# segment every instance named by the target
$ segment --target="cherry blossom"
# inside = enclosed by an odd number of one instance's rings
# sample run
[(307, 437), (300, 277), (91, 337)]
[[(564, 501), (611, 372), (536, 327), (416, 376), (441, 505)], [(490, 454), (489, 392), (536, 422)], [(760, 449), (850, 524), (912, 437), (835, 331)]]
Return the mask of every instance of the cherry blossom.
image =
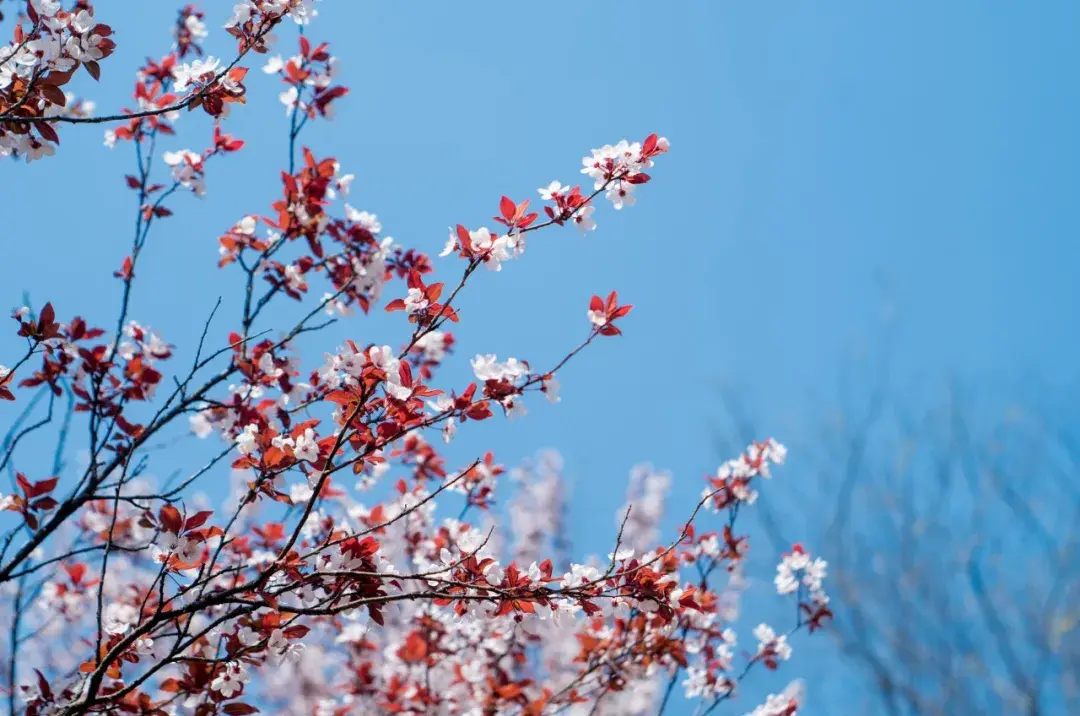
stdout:
[(319, 448), (312, 428), (306, 428), (303, 434), (297, 436), (293, 450), (294, 454), (297, 459), (306, 460), (310, 462), (316, 461), (319, 456)]
[(595, 206), (589, 205), (582, 209), (573, 216), (573, 220), (582, 236), (584, 236), (586, 231), (596, 230), (596, 223), (592, 216), (595, 211)]
[(203, 174), (203, 156), (186, 148), (175, 152), (164, 152), (163, 159), (165, 164), (171, 167), (173, 180), (180, 185), (191, 190), (198, 196), (204, 195), (206, 190)]
[(543, 200), (548, 201), (556, 201), (564, 195), (568, 195), (570, 191), (569, 187), (565, 187), (557, 180), (552, 182), (547, 186), (538, 190)]
[(794, 716), (803, 702), (803, 687), (801, 682), (796, 681), (791, 684), (781, 694), (770, 694), (764, 703), (757, 707), (746, 716)]
[(754, 630), (754, 636), (759, 640), (757, 658), (765, 660), (768, 664), (768, 659), (775, 657), (782, 660), (789, 660), (792, 651), (785, 635), (777, 635), (773, 629), (768, 624), (760, 624)]
[(512, 357), (501, 364), (493, 353), (485, 355), (477, 355), (471, 362), (474, 373), (479, 380), (514, 381), (528, 373), (528, 366)]
[(210, 684), (210, 688), (217, 692), (225, 699), (231, 699), (243, 689), (246, 682), (249, 678), (243, 665), (238, 662), (230, 662), (214, 679)]
[(213, 80), (221, 65), (221, 60), (210, 56), (203, 59), (195, 60), (190, 63), (183, 64), (175, 66), (172, 71), (174, 82), (173, 88), (175, 92), (185, 92), (193, 83), (204, 84)]
[[(171, 29), (172, 51), (138, 67), (129, 108), (92, 118), (106, 125), (105, 146), (131, 154), (132, 170), (115, 187), (135, 194), (131, 242), (117, 247), (106, 285), (120, 294), (118, 315), (83, 318), (49, 302), (11, 313), (21, 352), (0, 365), (0, 398), (17, 430), (45, 431), (69, 404), (56, 438), (57, 458), (43, 465), (19, 439), (2, 447), (14, 484), (0, 499), (0, 601), (19, 645), (11, 688), (30, 715), (90, 713), (195, 714), (495, 713), (653, 714), (684, 695), (710, 711), (736, 696), (743, 681), (788, 668), (792, 640), (827, 623), (826, 564), (797, 545), (779, 559), (772, 598), (794, 618), (785, 632), (760, 624), (753, 654), (736, 650), (750, 541), (739, 518), (786, 459), (786, 449), (771, 438), (753, 443), (706, 478), (700, 500), (677, 506), (669, 493), (675, 477), (642, 464), (631, 471), (625, 502), (611, 520), (611, 539), (594, 550), (570, 544), (574, 468), (551, 450), (519, 465), (500, 450), (477, 446), (499, 415), (529, 424), (529, 408), (558, 410), (564, 383), (572, 396), (578, 378), (563, 369), (583, 351), (618, 351), (617, 337), (633, 327), (632, 306), (609, 288), (569, 315), (549, 315), (538, 329), (552, 336), (554, 356), (498, 357), (470, 336), (465, 375), (454, 374), (465, 335), (449, 328), (476, 320), (461, 299), (481, 266), (495, 273), (559, 230), (594, 231), (601, 195), (617, 210), (647, 202), (649, 174), (670, 143), (656, 134), (595, 149), (581, 164), (587, 187), (550, 182), (530, 201), (514, 191), (490, 197), (491, 223), (454, 223), (440, 261), (387, 235), (393, 221), (349, 195), (354, 176), (319, 142), (306, 142), (347, 95), (341, 64), (317, 35), (315, 4), (305, 0), (249, 0), (222, 7), (182, 6)], [(173, 347), (137, 303), (149, 241), (161, 220), (195, 210), (221, 157), (248, 151), (229, 128), (231, 111), (245, 111), (249, 93), (281, 93), (285, 144), (263, 205), (239, 207), (204, 243), (193, 241), (241, 298), (213, 307), (194, 346)], [(116, 46), (90, 4), (31, 0), (10, 44), (0, 48), (0, 153), (34, 159), (54, 153), (60, 126), (89, 120), (94, 105), (64, 90), (70, 75), (84, 69), (96, 79)], [(755, 714), (793, 713), (801, 698), (789, 692), (770, 698)], [(235, 43), (235, 50), (206, 55), (210, 29)], [(384, 337), (361, 319), (373, 311), (386, 314)], [(343, 331), (335, 344), (317, 342), (333, 322)], [(215, 479), (227, 488), (221, 502), (206, 497)], [(250, 88), (245, 85), (253, 59), (263, 67)], [(174, 462), (158, 452), (175, 443)]]

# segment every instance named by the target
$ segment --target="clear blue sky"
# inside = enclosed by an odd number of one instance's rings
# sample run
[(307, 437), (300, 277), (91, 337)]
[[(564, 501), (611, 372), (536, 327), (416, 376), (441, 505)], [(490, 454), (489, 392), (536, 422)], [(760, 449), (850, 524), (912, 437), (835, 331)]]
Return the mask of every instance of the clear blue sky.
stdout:
[[(797, 420), (834, 395), (844, 367), (880, 339), (886, 314), (896, 317), (890, 362), (912, 386), (959, 375), (972, 380), (1072, 380), (1078, 358), (1080, 137), (1079, 47), (1080, 6), (1075, 3), (726, 3), (367, 3), (325, 0), (309, 37), (330, 42), (352, 94), (337, 103), (337, 118), (302, 137), (321, 156), (333, 153), (356, 178), (350, 203), (378, 214), (388, 235), (434, 254), (442, 248), (448, 224), (489, 225), (500, 195), (537, 199), (536, 188), (554, 179), (577, 182), (580, 157), (593, 147), (658, 131), (672, 141), (633, 209), (598, 211), (599, 229), (583, 241), (570, 229), (540, 234), (522, 260), (477, 280), (463, 300), (456, 376), (464, 378), (466, 358), (485, 351), (551, 364), (583, 335), (588, 296), (614, 289), (635, 305), (622, 338), (602, 342), (567, 367), (560, 406), (534, 403), (527, 419), (507, 425), (502, 419), (463, 433), (452, 454), (461, 460), (490, 445), (507, 465), (548, 446), (562, 450), (574, 486), (573, 541), (584, 550), (605, 551), (630, 466), (646, 460), (675, 473), (673, 528), (719, 459), (713, 429), (722, 422), (721, 383), (748, 395), (762, 429), (795, 443), (813, 432)], [(18, 306), (22, 293), (110, 326), (120, 285), (110, 277), (129, 248), (134, 198), (122, 181), (134, 164), (130, 145), (105, 150), (100, 126), (67, 128), (56, 157), (26, 167), (3, 162), (5, 224), (0, 265), (0, 302)], [(219, 293), (235, 308), (239, 277), (216, 269), (216, 236), (246, 213), (265, 211), (279, 193), (287, 130), (275, 80), (255, 70), (249, 79), (249, 105), (235, 110), (227, 129), (250, 142), (243, 153), (210, 166), (206, 198), (180, 197), (151, 238), (137, 284), (133, 316), (188, 350)], [(118, 50), (103, 66), (102, 85), (81, 85), (103, 110), (126, 106), (136, 65), (167, 50), (175, 3), (102, 3), (98, 16), (115, 27)], [(401, 321), (347, 321), (306, 353), (312, 361), (342, 338), (399, 343)], [(183, 118), (180, 137), (161, 142), (162, 150), (203, 147), (211, 125), (201, 113)], [(220, 29), (228, 3), (215, 3), (208, 16), (211, 54), (228, 56), (233, 46)], [(794, 451), (774, 490), (799, 477), (799, 453)], [(295, 51), (294, 28), (281, 30), (283, 54)], [(437, 264), (447, 281), (460, 269), (446, 258)], [(0, 355), (13, 356), (18, 345), (7, 335)], [(788, 673), (809, 673), (799, 660)]]

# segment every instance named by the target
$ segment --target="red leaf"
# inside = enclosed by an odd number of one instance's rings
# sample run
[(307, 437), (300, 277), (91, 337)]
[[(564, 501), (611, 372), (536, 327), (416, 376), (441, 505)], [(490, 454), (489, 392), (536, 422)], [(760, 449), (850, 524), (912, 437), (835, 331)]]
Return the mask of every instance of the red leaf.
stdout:
[(491, 417), (492, 413), (488, 405), (487, 401), (482, 401), (472, 405), (463, 412), (468, 417), (475, 420), (482, 420)]
[(184, 526), (185, 531), (195, 529), (202, 526), (213, 513), (212, 511), (200, 511), (193, 516), (187, 519)]
[(88, 60), (83, 63), (88, 72), (95, 81), (100, 80), (100, 66), (96, 61)]
[(267, 467), (274, 468), (281, 464), (287, 456), (280, 448), (272, 447), (264, 453), (264, 462)]
[(412, 631), (406, 639), (404, 644), (398, 651), (398, 655), (405, 663), (417, 663), (425, 660), (429, 652), (429, 645), (420, 634)]
[(49, 493), (54, 489), (58, 481), (58, 477), (55, 477), (36, 482), (33, 486), (28, 494), (28, 497), (32, 498)]
[(52, 700), (52, 692), (49, 683), (39, 669), (33, 669), (38, 678), (38, 687), (44, 697), (48, 700)]
[(513, 219), (516, 212), (516, 205), (510, 198), (503, 196), (500, 202), (500, 210), (503, 216), (507, 221), (511, 221)]
[(132, 277), (133, 263), (132, 257), (129, 254), (125, 259), (120, 270), (113, 273), (113, 276), (119, 278), (124, 279), (128, 279)]
[(37, 500), (30, 504), (30, 507), (35, 510), (42, 510), (46, 511), (54, 509), (59, 503), (53, 497), (44, 497)]
[(78, 563), (71, 565), (64, 565), (64, 569), (68, 574), (72, 582), (76, 584), (80, 582), (85, 574), (87, 567), (86, 563)]
[(330, 392), (324, 399), (339, 405), (347, 405), (355, 401), (355, 396), (347, 391), (339, 391)]
[(698, 611), (702, 611), (701, 607), (696, 603), (691, 595), (686, 595), (679, 600), (679, 604), (685, 607)]
[(45, 122), (35, 122), (34, 125), (37, 129), (40, 135), (47, 140), (53, 143), (59, 144), (59, 138), (55, 130), (51, 125)]
[(259, 709), (246, 703), (238, 702), (228, 704), (223, 707), (223, 712), (231, 716), (243, 716), (250, 714), (259, 713)]
[(51, 302), (47, 302), (43, 308), (40, 317), (39, 324), (43, 326), (54, 322), (55, 318), (55, 312)]
[(459, 242), (463, 248), (469, 251), (472, 251), (472, 246), (468, 230), (463, 226), (459, 224), (456, 227)]
[(182, 517), (179, 511), (173, 505), (167, 505), (162, 507), (159, 513), (159, 519), (162, 524), (167, 530), (178, 534), (182, 530), (183, 522)]

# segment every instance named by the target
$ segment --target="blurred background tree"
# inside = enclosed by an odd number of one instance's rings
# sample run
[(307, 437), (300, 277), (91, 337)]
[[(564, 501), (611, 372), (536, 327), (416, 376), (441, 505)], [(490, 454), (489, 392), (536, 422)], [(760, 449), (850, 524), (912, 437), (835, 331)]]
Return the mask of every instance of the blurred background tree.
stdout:
[[(813, 434), (797, 427), (791, 450), (813, 468), (791, 471), (783, 498), (762, 493), (761, 520), (771, 541), (783, 548), (797, 534), (815, 534), (810, 547), (829, 559), (836, 619), (830, 631), (853, 669), (836, 678), (862, 674), (866, 683), (836, 690), (838, 703), (815, 704), (822, 714), (848, 710), (853, 693), (869, 693), (867, 712), (893, 715), (998, 714), (1080, 714), (1080, 429), (1070, 395), (1026, 381), (1020, 388), (954, 382), (940, 389), (903, 384), (881, 368), (860, 385), (861, 369), (844, 374), (836, 411), (796, 422), (815, 427)], [(720, 431), (723, 446), (734, 445), (766, 425), (744, 409), (737, 391), (724, 390), (724, 404), (732, 425)], [(1024, 399), (1006, 402), (1005, 395), (1023, 395)]]

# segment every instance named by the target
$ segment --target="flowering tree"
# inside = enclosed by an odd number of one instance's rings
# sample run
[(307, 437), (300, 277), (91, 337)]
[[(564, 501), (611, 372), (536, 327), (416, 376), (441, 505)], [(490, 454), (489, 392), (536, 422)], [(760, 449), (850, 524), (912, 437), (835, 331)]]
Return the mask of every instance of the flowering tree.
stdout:
[(1074, 478), (1080, 456), (1077, 430), (1046, 397), (1013, 399), (1005, 412), (984, 394), (952, 388), (946, 398), (922, 406), (884, 381), (848, 402), (836, 430), (817, 439), (821, 453), (805, 462), (814, 465), (807, 483), (826, 518), (818, 524), (833, 570), (834, 594), (840, 616), (830, 631), (865, 677), (873, 703), (866, 710), (887, 714), (942, 716), (955, 713), (1010, 713), (1035, 715), (1076, 712), (1080, 705), (1080, 640), (1077, 633), (1080, 579), (1076, 514), (1080, 513), (1080, 492)]
[[(384, 236), (377, 216), (346, 204), (351, 178), (332, 157), (318, 157), (298, 141), (346, 95), (328, 47), (307, 37), (314, 11), (307, 0), (255, 0), (237, 4), (223, 25), (238, 47), (230, 62), (204, 56), (205, 16), (192, 5), (180, 9), (171, 53), (137, 71), (133, 107), (100, 117), (63, 89), (84, 71), (96, 80), (115, 45), (88, 1), (29, 0), (0, 56), (0, 153), (30, 161), (54, 154), (67, 123), (106, 123), (106, 145), (132, 148), (134, 169), (125, 184), (137, 197), (135, 232), (125, 257), (118, 247), (119, 312), (109, 328), (45, 305), (12, 314), (25, 351), (0, 370), (0, 393), (11, 427), (0, 453), (0, 466), (12, 471), (14, 490), (0, 499), (6, 527), (0, 545), (8, 705), (11, 713), (248, 714), (264, 709), (280, 713), (657, 713), (674, 704), (678, 686), (707, 713), (730, 701), (748, 674), (775, 669), (790, 656), (792, 632), (817, 629), (831, 614), (822, 587), (825, 565), (796, 544), (777, 566), (776, 592), (793, 601), (793, 621), (781, 632), (760, 624), (751, 647), (737, 651), (733, 628), (748, 543), (736, 520), (786, 451), (772, 439), (754, 443), (708, 478), (699, 503), (684, 506), (683, 527), (665, 538), (659, 528), (669, 477), (644, 468), (636, 471), (605, 558), (574, 562), (562, 538), (564, 491), (554, 456), (507, 472), (487, 450), (463, 466), (448, 466), (435, 446), (497, 415), (520, 415), (531, 392), (558, 402), (558, 372), (581, 351), (618, 335), (631, 309), (614, 291), (593, 296), (581, 340), (549, 367), (480, 353), (471, 361), (476, 380), (464, 386), (435, 386), (441, 364), (457, 345), (448, 328), (462, 317), (454, 302), (480, 267), (495, 271), (522, 256), (531, 233), (572, 224), (583, 234), (596, 228), (594, 213), (602, 197), (617, 210), (630, 206), (669, 142), (658, 135), (596, 149), (582, 162), (587, 188), (552, 182), (540, 191), (542, 211), (505, 196), (498, 202), (497, 229), (455, 227), (441, 256), (456, 279), (437, 282), (433, 260)], [(222, 122), (246, 98), (247, 60), (270, 53), (273, 33), (299, 25), (296, 55), (267, 58), (263, 71), (282, 82), (289, 143), (279, 195), (264, 212), (243, 215), (218, 238), (220, 267), (238, 278), (243, 310), (221, 330), (215, 310), (206, 321), (192, 363), (174, 368), (174, 347), (133, 318), (132, 289), (153, 227), (173, 214), (181, 193), (204, 194), (207, 171), (245, 147)], [(398, 346), (349, 342), (326, 353), (324, 365), (301, 367), (295, 346), (344, 316), (376, 310), (386, 292), (385, 311), (403, 313)], [(161, 438), (191, 433), (222, 442), (215, 457), (154, 488), (144, 475)], [(209, 146), (158, 153), (157, 140), (176, 135), (181, 114), (198, 109), (212, 117)], [(223, 508), (199, 509), (191, 491), (228, 465), (243, 478)], [(293, 301), (305, 306), (300, 319), (272, 338), (267, 324), (270, 305)], [(40, 468), (23, 446), (53, 429), (57, 448), (54, 469)], [(790, 686), (753, 711), (758, 715), (796, 713), (799, 689)], [(71, 473), (60, 458), (77, 436), (86, 436), (87, 465)], [(493, 507), (496, 494), (511, 492), (509, 519), (501, 523)]]

